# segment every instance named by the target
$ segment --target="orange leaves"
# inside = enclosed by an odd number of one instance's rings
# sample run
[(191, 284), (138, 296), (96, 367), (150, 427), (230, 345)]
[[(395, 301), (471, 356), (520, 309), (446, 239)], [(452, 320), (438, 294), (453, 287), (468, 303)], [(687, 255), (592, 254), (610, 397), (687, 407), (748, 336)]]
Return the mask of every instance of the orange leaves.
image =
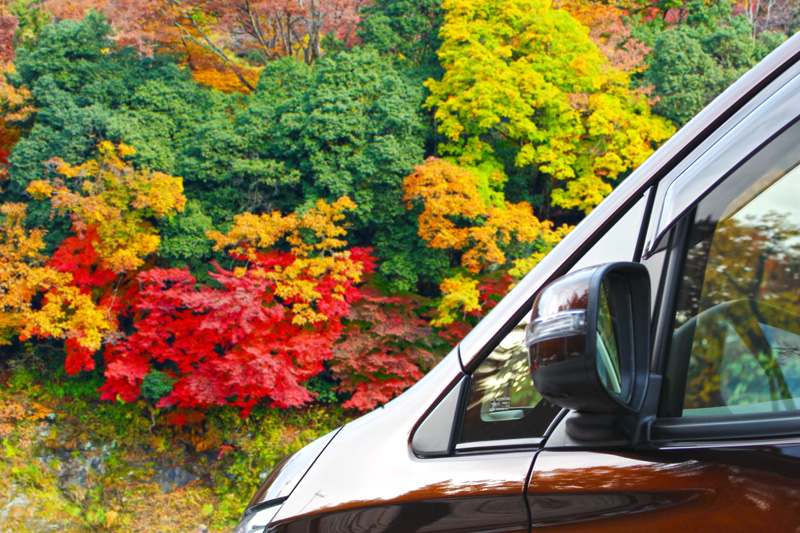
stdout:
[(73, 230), (80, 235), (90, 227), (96, 227), (99, 240), (95, 247), (104, 266), (118, 274), (138, 269), (144, 262), (144, 258), (158, 249), (160, 238), (151, 220), (164, 218), (183, 210), (186, 200), (183, 191), (182, 179), (161, 172), (135, 169), (123, 160), (135, 153), (134, 149), (124, 144), (114, 145), (106, 140), (98, 146), (99, 156), (80, 165), (71, 165), (57, 157), (49, 162), (63, 178), (52, 180), (36, 180), (29, 185), (27, 192), (37, 199), (49, 198), (55, 212), (69, 215), (73, 223)]
[(484, 184), (476, 173), (443, 160), (430, 158), (404, 181), (405, 199), (409, 210), (421, 202), (423, 210), (419, 217), (419, 235), (430, 247), (461, 252), (461, 265), (472, 277), (459, 274), (444, 280), (440, 287), (442, 297), (437, 307), (437, 317), (430, 324), (439, 327), (449, 326), (458, 319), (457, 314), (476, 315), (483, 307), (482, 292), (475, 277), (491, 267), (504, 267), (508, 261), (507, 252), (510, 248), (522, 246), (526, 257), (516, 260), (512, 273), (521, 277), (572, 228), (565, 225), (554, 230), (550, 221), (540, 221), (533, 213), (532, 207), (526, 202), (513, 204), (504, 200), (501, 194), (492, 189), (491, 176)]
[(629, 14), (619, 6), (596, 3), (566, 2), (558, 2), (558, 7), (564, 9), (583, 25), (590, 29), (590, 38), (610, 61), (613, 66), (629, 73), (639, 72), (645, 68), (644, 60), (650, 49), (642, 42), (632, 37), (629, 25), (625, 23), (624, 18)]
[(450, 248), (459, 249), (463, 248), (469, 240), (470, 228), (458, 226), (452, 218), (487, 214), (485, 204), (479, 193), (477, 177), (469, 171), (441, 159), (429, 158), (425, 163), (415, 168), (415, 172), (405, 179), (404, 183), (406, 206), (411, 209), (415, 201), (421, 201), (425, 208), (419, 218), (419, 236), (433, 248), (446, 249)]
[(256, 69), (233, 66), (239, 70), (239, 74), (219, 68), (205, 68), (192, 70), (193, 79), (200, 84), (212, 87), (226, 93), (237, 92), (247, 94), (251, 91), (247, 86), (242, 83), (240, 76), (244, 78), (254, 88), (257, 84), (259, 71)]
[(430, 158), (424, 164), (416, 167), (415, 172), (404, 181), (405, 199), (410, 209), (416, 200), (422, 203), (423, 211), (419, 217), (419, 234), (432, 248), (463, 250), (462, 264), (470, 273), (476, 274), (491, 264), (503, 265), (507, 260), (502, 247), (514, 241), (533, 243), (543, 234), (551, 232), (552, 222), (540, 221), (534, 216), (531, 206), (524, 202), (513, 204), (501, 200), (491, 203), (481, 194), (478, 177), (468, 170), (440, 159)]

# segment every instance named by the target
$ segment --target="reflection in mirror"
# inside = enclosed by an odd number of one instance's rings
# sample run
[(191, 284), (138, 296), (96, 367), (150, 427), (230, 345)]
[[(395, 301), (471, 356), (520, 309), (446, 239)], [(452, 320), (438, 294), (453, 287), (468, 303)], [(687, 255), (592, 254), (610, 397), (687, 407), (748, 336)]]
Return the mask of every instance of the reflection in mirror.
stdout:
[(609, 393), (618, 398), (622, 395), (617, 325), (614, 310), (610, 304), (609, 293), (610, 289), (608, 281), (604, 281), (599, 300), (597, 331), (597, 354), (596, 361), (598, 373), (603, 385)]

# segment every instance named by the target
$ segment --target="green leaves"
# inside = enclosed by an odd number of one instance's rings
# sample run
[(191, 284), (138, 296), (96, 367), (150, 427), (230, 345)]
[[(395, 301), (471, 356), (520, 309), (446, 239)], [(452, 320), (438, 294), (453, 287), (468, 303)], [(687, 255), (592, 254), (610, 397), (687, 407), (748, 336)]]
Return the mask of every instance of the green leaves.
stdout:
[[(370, 50), (355, 49), (318, 60), (312, 69), (285, 59), (266, 69), (246, 111), (238, 116), (237, 129), (248, 134), (248, 149), (272, 158), (285, 170), (285, 177), (299, 177), (298, 187), (278, 189), (274, 197), (280, 207), (311, 206), (318, 198), (331, 199), (348, 194), (357, 205), (351, 233), (355, 244), (376, 246), (376, 252), (384, 261), (385, 272), (405, 271), (398, 286), (408, 289), (416, 283), (420, 270), (391, 265), (417, 244), (413, 220), (407, 218), (402, 202), (401, 181), (423, 157), (421, 118), (416, 114), (422, 99), (421, 89), (395, 70), (391, 61)], [(393, 237), (398, 230), (412, 236), (411, 242), (398, 241)]]
[(653, 85), (655, 93), (659, 98), (653, 107), (654, 111), (681, 126), (687, 122), (716, 96), (762, 58), (783, 39), (774, 34), (764, 33), (754, 39), (752, 26), (743, 15), (731, 17), (731, 5), (727, 0), (708, 6), (701, 2), (690, 2), (686, 22), (648, 35), (647, 30), (640, 28), (639, 32), (651, 41), (654, 47), (651, 55), (649, 68), (644, 72), (644, 80)]

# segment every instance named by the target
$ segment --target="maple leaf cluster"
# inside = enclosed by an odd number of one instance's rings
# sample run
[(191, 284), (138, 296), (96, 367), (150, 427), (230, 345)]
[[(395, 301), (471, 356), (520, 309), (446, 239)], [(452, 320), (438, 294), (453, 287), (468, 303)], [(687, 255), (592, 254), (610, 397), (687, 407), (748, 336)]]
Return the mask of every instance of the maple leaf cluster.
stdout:
[(419, 312), (420, 302), (409, 296), (383, 296), (374, 289), (364, 288), (360, 302), (354, 306), (349, 316), (342, 339), (333, 346), (333, 359), (330, 365), (334, 377), (339, 381), (338, 391), (351, 395), (350, 399), (343, 403), (344, 407), (367, 411), (394, 398), (416, 382), (437, 361), (430, 344), (433, 330)]
[(430, 324), (442, 328), (441, 335), (450, 340), (460, 340), (468, 330), (467, 317), (478, 317), (492, 307), (498, 294), (503, 295), (510, 285), (510, 276), (502, 275), (503, 282), (489, 281), (491, 276), (480, 282), (479, 277), (494, 267), (506, 268), (508, 260), (506, 250), (514, 246), (527, 245), (523, 258), (513, 258), (514, 266), (508, 270), (517, 277), (523, 277), (572, 227), (565, 225), (554, 229), (552, 222), (539, 220), (533, 213), (532, 206), (524, 201), (515, 204), (505, 201), (502, 192), (493, 189), (501, 183), (500, 177), (492, 176), (482, 181), (478, 173), (448, 161), (431, 157), (404, 180), (405, 199), (408, 209), (415, 209), (421, 203), (422, 210), (418, 218), (419, 227), (418, 234), (430, 247), (461, 252), (461, 266), (467, 273), (459, 272), (443, 280), (440, 286), (442, 295), (437, 307), (437, 315)]
[[(92, 353), (100, 347), (103, 333), (114, 327), (107, 316), (89, 296), (75, 286), (71, 274), (58, 271), (45, 263), (47, 257), (42, 254), (44, 246), (44, 232), (39, 229), (28, 230), (24, 225), (26, 206), (20, 203), (5, 203), (0, 208), (1, 219), (0, 224), (0, 343), (9, 343), (12, 337), (17, 334), (23, 340), (33, 337), (64, 337), (75, 352)], [(94, 367), (94, 361), (67, 357), (67, 370), (89, 369)], [(40, 303), (33, 305), (37, 298), (41, 299)]]
[[(124, 160), (135, 153), (129, 146), (102, 142), (95, 158), (75, 166), (56, 158), (49, 163), (59, 177), (31, 182), (26, 191), (38, 202), (49, 202), (53, 215), (70, 217), (72, 235), (62, 240), (50, 257), (43, 254), (45, 231), (25, 229), (26, 204), (3, 204), (0, 226), (0, 252), (6, 260), (0, 274), (3, 298), (0, 302), (0, 332), (7, 343), (15, 334), (24, 340), (33, 336), (65, 339), (67, 373), (95, 369), (97, 355), (103, 353), (105, 382), (101, 389), (101, 399), (130, 401), (140, 398), (148, 376), (158, 374), (169, 385), (155, 406), (176, 408), (178, 414), (215, 405), (239, 406), (244, 417), (262, 399), (281, 407), (300, 406), (315, 399), (303, 384), (330, 367), (342, 393), (352, 395), (347, 407), (365, 410), (392, 398), (416, 381), (433, 361), (432, 353), (416, 343), (431, 333), (425, 321), (410, 313), (403, 298), (385, 298), (360, 286), (376, 266), (368, 248), (348, 248), (343, 214), (357, 207), (347, 196), (330, 203), (320, 200), (304, 213), (242, 213), (227, 232), (208, 231), (217, 251), (230, 257), (231, 269), (213, 262), (212, 285), (199, 283), (187, 268), (157, 268), (149, 259), (159, 247), (158, 221), (184, 209), (181, 178), (134, 168)], [(345, 327), (354, 339), (340, 342)], [(123, 316), (129, 329), (119, 326)]]
[[(264, 398), (281, 407), (301, 406), (313, 400), (314, 395), (303, 386), (307, 380), (325, 370), (324, 363), (334, 357), (332, 347), (343, 331), (342, 319), (347, 316), (352, 305), (362, 298), (357, 284), (374, 268), (374, 260), (366, 249), (356, 248), (340, 251), (347, 244), (339, 238), (346, 232), (335, 223), (342, 219), (342, 211), (356, 207), (347, 197), (331, 204), (321, 201), (305, 215), (271, 213), (258, 216), (247, 214), (238, 217), (229, 233), (210, 232), (219, 249), (228, 249), (231, 258), (244, 264), (228, 270), (217, 264), (211, 276), (218, 287), (201, 286), (187, 269), (148, 269), (136, 277), (141, 286), (133, 301), (135, 332), (106, 349), (106, 382), (102, 388), (102, 399), (130, 401), (140, 397), (142, 384), (150, 371), (163, 371), (175, 380), (172, 391), (158, 401), (157, 407), (204, 408), (214, 405), (241, 406), (243, 417)], [(279, 240), (290, 244), (290, 252), (273, 249)]]

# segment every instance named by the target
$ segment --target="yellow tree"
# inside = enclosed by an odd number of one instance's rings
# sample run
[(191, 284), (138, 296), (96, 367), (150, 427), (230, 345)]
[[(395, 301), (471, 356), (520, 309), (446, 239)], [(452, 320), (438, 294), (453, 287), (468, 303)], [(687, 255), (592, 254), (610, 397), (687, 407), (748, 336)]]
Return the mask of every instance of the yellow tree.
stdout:
[(441, 81), (428, 80), (430, 95), (426, 104), (434, 108), (439, 130), (449, 141), (442, 149), (458, 156), (461, 164), (476, 165), (489, 163), (502, 168), (497, 153), (511, 153), (514, 166), (531, 168), (550, 177), (554, 187), (550, 196), (553, 205), (588, 212), (610, 192), (614, 182), (652, 153), (654, 146), (671, 135), (673, 128), (667, 121), (651, 115), (645, 95), (631, 91), (629, 73), (612, 65), (589, 37), (589, 31), (564, 10), (552, 9), (550, 0), (444, 0), (445, 21), (440, 34), (443, 40), (439, 55), (445, 73)]
[[(185, 203), (181, 178), (147, 170), (137, 170), (122, 160), (135, 152), (126, 145), (101, 142), (97, 157), (78, 165), (71, 165), (56, 157), (48, 163), (60, 176), (51, 180), (32, 181), (26, 191), (38, 200), (49, 199), (54, 213), (71, 217), (73, 236), (63, 241), (50, 261), (46, 272), (59, 274), (58, 285), (39, 282), (39, 289), (45, 291), (45, 304), (31, 322), (34, 326), (23, 330), (23, 336), (31, 334), (54, 337), (66, 336), (66, 370), (71, 373), (94, 368), (93, 354), (100, 347), (103, 334), (116, 329), (117, 315), (127, 307), (118, 296), (119, 290), (130, 290), (134, 274), (144, 265), (147, 257), (158, 250), (160, 239), (155, 222), (183, 210)], [(68, 304), (75, 308), (65, 326), (61, 310)], [(96, 324), (94, 329), (73, 324), (77, 319)], [(102, 323), (99, 317), (86, 315), (91, 308), (102, 314)], [(85, 314), (78, 313), (79, 307), (87, 309)], [(81, 334), (76, 337), (73, 330)]]
[[(8, 344), (17, 334), (23, 339), (33, 336), (70, 339), (77, 345), (88, 350), (95, 351), (100, 347), (103, 334), (113, 327), (107, 313), (95, 305), (91, 298), (72, 285), (72, 275), (54, 269), (46, 265), (47, 257), (42, 254), (44, 246), (44, 231), (40, 229), (26, 230), (25, 225), (26, 203), (6, 203), (0, 206), (0, 301), (0, 344)], [(33, 306), (32, 301), (41, 296), (41, 304)]]
[(184, 210), (186, 199), (183, 193), (182, 179), (161, 172), (135, 169), (122, 160), (136, 153), (134, 149), (124, 144), (115, 145), (107, 141), (100, 143), (98, 157), (78, 165), (70, 165), (58, 157), (48, 162), (62, 177), (52, 180), (38, 180), (31, 183), (27, 190), (36, 199), (50, 198), (51, 204), (56, 213), (69, 216), (72, 221), (72, 231), (79, 235), (91, 228), (96, 230), (99, 240), (94, 246), (101, 259), (102, 266), (118, 274), (135, 270), (142, 266), (146, 257), (158, 249), (161, 241), (153, 221)]
[[(346, 230), (341, 224), (345, 217), (344, 212), (354, 210), (357, 205), (346, 195), (331, 204), (319, 199), (314, 207), (304, 213), (283, 215), (277, 212), (259, 215), (248, 213), (235, 216), (233, 228), (226, 234), (213, 230), (207, 236), (215, 242), (215, 250), (227, 250), (233, 257), (248, 260), (248, 266), (234, 270), (234, 274), (242, 276), (249, 270), (274, 284), (276, 296), (292, 309), (294, 325), (313, 324), (326, 321), (331, 310), (330, 305), (321, 307), (319, 303), (327, 298), (343, 303), (352, 285), (363, 281), (364, 274), (372, 268), (372, 262), (365, 250), (355, 249), (346, 250)], [(289, 253), (274, 257), (275, 245), (286, 242)], [(265, 256), (269, 252), (273, 253), (272, 259)]]

